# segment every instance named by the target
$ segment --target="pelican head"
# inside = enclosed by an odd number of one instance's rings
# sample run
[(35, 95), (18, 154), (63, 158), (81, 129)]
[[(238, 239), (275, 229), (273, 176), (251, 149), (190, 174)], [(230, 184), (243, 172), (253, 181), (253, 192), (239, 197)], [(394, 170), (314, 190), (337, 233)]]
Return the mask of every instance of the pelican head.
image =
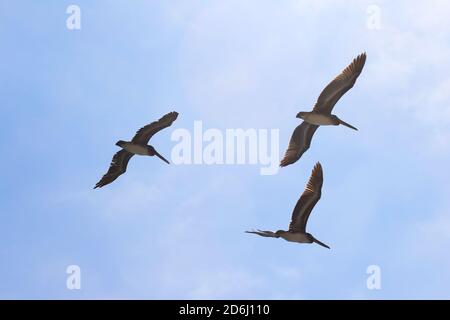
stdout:
[(309, 243), (313, 243), (315, 239), (313, 235), (309, 233), (306, 233), (306, 236), (309, 241)]
[(304, 116), (308, 113), (306, 112), (301, 112), (303, 111), (299, 112), (296, 116), (296, 118), (304, 119)]

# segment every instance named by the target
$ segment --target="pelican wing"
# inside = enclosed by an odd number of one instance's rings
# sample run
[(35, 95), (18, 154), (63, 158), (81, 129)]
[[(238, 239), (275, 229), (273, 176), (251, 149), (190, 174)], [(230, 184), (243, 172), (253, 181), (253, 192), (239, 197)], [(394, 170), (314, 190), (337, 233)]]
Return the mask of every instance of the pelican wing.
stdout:
[(174, 111), (167, 114), (162, 117), (157, 121), (155, 121), (139, 129), (136, 133), (132, 140), (133, 143), (140, 144), (147, 144), (152, 136), (161, 130), (170, 126), (178, 117), (178, 113)]
[(352, 88), (361, 72), (364, 66), (366, 59), (366, 53), (363, 53), (353, 60), (351, 64), (346, 67), (333, 81), (329, 83), (321, 93), (313, 109), (315, 111), (326, 114), (330, 114), (334, 106), (337, 102), (346, 92)]
[(279, 238), (279, 235), (271, 231), (267, 231), (257, 230), (255, 231), (245, 231), (246, 233), (250, 233), (259, 235), (265, 237), (270, 237)]
[(116, 179), (122, 174), (126, 172), (127, 165), (133, 154), (123, 149), (114, 155), (109, 168), (107, 172), (95, 186), (94, 188), (100, 188), (112, 182)]
[(306, 225), (310, 214), (312, 210), (321, 197), (321, 190), (323, 182), (323, 174), (321, 164), (317, 162), (312, 171), (311, 175), (304, 191), (297, 202), (292, 214), (291, 222), (289, 226), (289, 231), (305, 233), (306, 231)]
[(284, 167), (293, 163), (300, 159), (304, 152), (309, 149), (312, 138), (315, 132), (318, 127), (317, 125), (310, 124), (304, 121), (298, 126), (297, 126), (292, 135), (290, 140), (289, 145), (283, 159), (281, 161), (279, 166)]

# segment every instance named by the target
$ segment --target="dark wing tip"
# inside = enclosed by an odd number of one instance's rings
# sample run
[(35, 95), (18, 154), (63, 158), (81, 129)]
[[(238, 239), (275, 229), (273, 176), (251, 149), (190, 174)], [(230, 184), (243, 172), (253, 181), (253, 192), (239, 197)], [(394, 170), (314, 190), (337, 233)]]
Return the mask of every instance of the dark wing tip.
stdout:
[(363, 52), (354, 59), (353, 64), (355, 65), (356, 69), (357, 72), (361, 72), (365, 64), (366, 60), (367, 57), (366, 52)]
[(319, 199), (320, 199), (321, 194), (321, 190), (323, 182), (323, 174), (322, 165), (318, 161), (313, 168), (310, 177), (308, 181), (304, 192), (311, 192), (317, 194)]
[(286, 158), (288, 157), (286, 157), (282, 159), (279, 166), (281, 167), (285, 167), (293, 163), (294, 162), (290, 161), (291, 160)]
[(299, 153), (299, 150), (295, 150), (292, 146), (288, 146), (288, 148), (284, 156), (280, 162), (279, 166), (281, 167), (285, 167), (294, 163), (299, 160), (301, 156), (304, 153)]
[(147, 127), (153, 124), (154, 125), (159, 126), (163, 125), (164, 126), (155, 132), (157, 132), (162, 129), (166, 127), (171, 126), (174, 121), (178, 118), (179, 113), (175, 111), (172, 111), (162, 116), (159, 120), (144, 127), (143, 128)]
[(321, 163), (318, 161), (315, 165), (313, 169), (313, 173), (314, 171), (322, 173), (323, 172)]
[(353, 60), (361, 61), (363, 60), (365, 61), (367, 57), (367, 56), (366, 52), (364, 52), (360, 54)]
[(294, 159), (289, 158), (285, 159), (284, 159), (281, 161), (279, 166), (282, 168), (293, 164), (301, 158), (299, 157), (298, 157)]
[(100, 180), (100, 181), (96, 183), (95, 187), (92, 189), (100, 188), (104, 186), (106, 184), (102, 183), (102, 180)]
[(174, 111), (171, 112), (167, 115), (170, 116), (173, 120), (171, 121), (175, 121), (177, 118), (179, 114), (178, 112)]
[(121, 175), (123, 173), (121, 173), (115, 177), (113, 177), (109, 174), (107, 173), (97, 182), (94, 188), (94, 189), (99, 188), (101, 188), (111, 183), (117, 179), (117, 177)]
[(163, 116), (159, 121), (166, 127), (167, 127), (171, 126), (173, 122), (177, 120), (179, 113), (175, 111), (173, 111)]
[(318, 177), (322, 178), (323, 176), (323, 171), (322, 166), (320, 162), (317, 162), (313, 168), (311, 175), (311, 177)]

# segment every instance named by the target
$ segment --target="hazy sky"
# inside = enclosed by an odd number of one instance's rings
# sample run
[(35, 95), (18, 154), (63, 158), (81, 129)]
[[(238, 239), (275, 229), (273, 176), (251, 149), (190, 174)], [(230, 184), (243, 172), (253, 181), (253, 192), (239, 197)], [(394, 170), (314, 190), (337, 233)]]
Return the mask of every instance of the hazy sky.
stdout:
[[(450, 298), (450, 170), (450, 3), (446, 1), (237, 1), (24, 1), (0, 0), (0, 87), (2, 170), (0, 182), (0, 298), (178, 298), (311, 299)], [(181, 127), (192, 131), (195, 120), (202, 120), (204, 128), (280, 129), (280, 155), (284, 153), (288, 140), (299, 119), (294, 118), (298, 111), (310, 109), (323, 87), (362, 51), (367, 51), (367, 63), (354, 88), (341, 99), (333, 112), (359, 129), (358, 133), (341, 126), (318, 128), (311, 147), (298, 162), (270, 176), (260, 176), (260, 165), (168, 165), (155, 158), (133, 157), (126, 174), (102, 189), (91, 189), (106, 171), (119, 139), (129, 140), (140, 127), (175, 109), (180, 115), (172, 127), (155, 136), (151, 143), (169, 159), (173, 145), (170, 132)], [(293, 208), (317, 160), (323, 164), (324, 178), (322, 197), (311, 216), (307, 229), (332, 249), (245, 234), (251, 228), (274, 230), (287, 228)], [(66, 267), (77, 264), (81, 269), (81, 290), (66, 289)], [(81, 30), (67, 30), (67, 6), (74, 3), (81, 8)], [(381, 290), (369, 290), (366, 285), (368, 265), (381, 267)]]

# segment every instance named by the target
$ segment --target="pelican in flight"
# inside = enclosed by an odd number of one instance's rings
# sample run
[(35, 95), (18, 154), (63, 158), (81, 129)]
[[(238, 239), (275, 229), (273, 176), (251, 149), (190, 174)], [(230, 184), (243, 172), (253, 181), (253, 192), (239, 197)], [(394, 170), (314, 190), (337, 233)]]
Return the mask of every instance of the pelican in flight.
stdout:
[(161, 130), (170, 126), (178, 117), (178, 112), (170, 112), (162, 117), (157, 121), (155, 121), (145, 126), (138, 130), (133, 138), (130, 142), (121, 140), (116, 143), (116, 145), (123, 148), (115, 154), (107, 172), (95, 186), (94, 188), (100, 188), (114, 181), (121, 175), (126, 172), (127, 164), (133, 155), (155, 156), (155, 155), (168, 164), (170, 162), (157, 152), (153, 146), (147, 144), (153, 135)]
[(311, 212), (321, 196), (321, 190), (323, 182), (323, 174), (321, 164), (317, 162), (312, 171), (311, 175), (304, 191), (300, 197), (293, 211), (291, 220), (288, 231), (280, 230), (275, 232), (269, 231), (263, 231), (259, 230), (255, 231), (246, 231), (247, 233), (251, 233), (266, 237), (282, 238), (287, 241), (291, 242), (306, 243), (316, 243), (326, 248), (330, 249), (330, 247), (315, 238), (311, 234), (306, 232), (306, 225)]
[(356, 128), (340, 119), (335, 115), (331, 114), (333, 108), (340, 98), (349, 90), (353, 87), (364, 66), (366, 59), (366, 53), (362, 53), (357, 57), (332, 81), (327, 85), (321, 93), (311, 112), (299, 112), (296, 117), (304, 120), (294, 131), (292, 135), (286, 152), (283, 159), (281, 160), (280, 165), (282, 167), (292, 164), (299, 160), (305, 151), (309, 149), (312, 138), (318, 126), (329, 125), (343, 125), (355, 130)]

